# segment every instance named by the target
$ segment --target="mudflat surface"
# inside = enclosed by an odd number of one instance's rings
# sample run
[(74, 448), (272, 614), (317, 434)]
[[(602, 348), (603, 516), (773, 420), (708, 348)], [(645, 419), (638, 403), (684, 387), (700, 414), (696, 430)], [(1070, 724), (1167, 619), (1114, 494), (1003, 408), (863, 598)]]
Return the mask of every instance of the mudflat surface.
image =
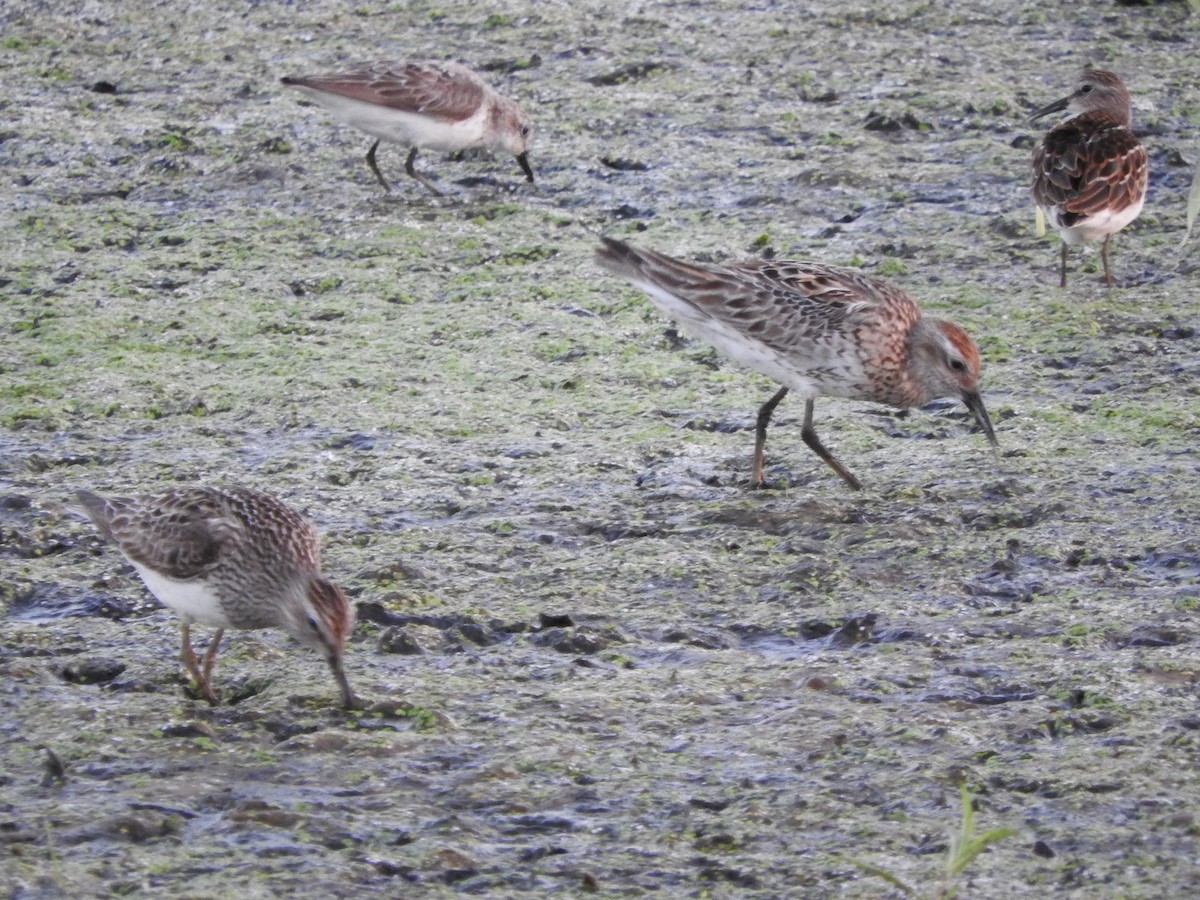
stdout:
[[(1018, 828), (968, 869), (960, 896), (1181, 897), (1200, 885), (1200, 745), (1197, 249), (1181, 247), (1185, 195), (1200, 148), (1200, 20), (1184, 3), (979, 4), (423, 4), (262, 3), (228, 12), (200, 4), (7, 4), (1, 13), (3, 253), (0, 257), (0, 884), (8, 897), (541, 896), (898, 897), (858, 859), (933, 894), (964, 782), (977, 797), (979, 825)], [(853, 494), (799, 440), (800, 402), (782, 403), (768, 444), (769, 491), (748, 489), (753, 415), (775, 386), (673, 335), (648, 300), (591, 263), (597, 231), (684, 256), (810, 258), (885, 275), (977, 337), (985, 358), (984, 393), (1002, 446), (994, 453), (954, 402), (905, 413), (861, 403), (818, 401), (817, 429), (866, 487)], [(276, 632), (230, 635), (215, 677), (228, 702), (215, 708), (188, 698), (179, 672), (177, 620), (148, 597), (130, 567), (66, 506), (76, 485), (119, 496), (178, 483), (239, 483), (271, 491), (309, 514), (327, 535), (326, 568), (360, 607), (347, 670), (371, 710), (345, 713), (323, 662)], [(362, 160), (370, 141), (279, 86), (279, 77), (387, 58), (457, 58), (524, 103), (536, 120), (531, 188), (512, 159), (423, 154), (418, 164), (448, 191), (439, 200), (403, 176), (403, 148), (378, 151), (395, 190), (384, 196)], [(1057, 288), (1057, 243), (1035, 237), (1027, 187), (1031, 110), (1063, 95), (1085, 61), (1111, 66), (1128, 82), (1153, 173), (1146, 212), (1115, 241), (1116, 289), (1103, 288), (1095, 250), (1072, 254), (1070, 287)]]

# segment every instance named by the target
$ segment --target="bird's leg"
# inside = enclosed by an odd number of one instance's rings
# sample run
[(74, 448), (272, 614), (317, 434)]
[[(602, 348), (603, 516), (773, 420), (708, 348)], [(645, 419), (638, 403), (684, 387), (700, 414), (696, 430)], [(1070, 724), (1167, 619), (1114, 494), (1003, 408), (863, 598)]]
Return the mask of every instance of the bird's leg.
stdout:
[(212, 638), (203, 658), (203, 683), (207, 690), (211, 693), (210, 681), (212, 672), (217, 654), (223, 634), (224, 628), (218, 628)]
[(1112, 235), (1106, 235), (1102, 245), (1101, 252), (1104, 269), (1105, 280), (1107, 287), (1111, 288), (1113, 284), (1109, 264), (1109, 248)]
[[(202, 695), (208, 702), (215, 704), (219, 702), (208, 681), (207, 673), (211, 668), (207, 652), (205, 658), (206, 668), (202, 669), (192, 647), (190, 636), (190, 627), (189, 623), (184, 623), (181, 630), (182, 634), (182, 660), (199, 689)], [(219, 630), (213, 644), (219, 640), (221, 632)], [(211, 650), (213, 645), (209, 645)]]
[(375, 157), (376, 151), (381, 142), (378, 138), (370, 148), (366, 156), (366, 160), (370, 168), (386, 192), (390, 192), (390, 187), (378, 168)]
[(192, 647), (190, 637), (190, 625), (183, 622), (181, 630), (182, 639), (181, 656), (183, 663), (195, 681), (199, 683), (201, 679), (199, 664)]
[(752, 488), (761, 488), (765, 486), (763, 470), (767, 429), (770, 420), (775, 408), (788, 392), (788, 387), (782, 387), (773, 396), (760, 407), (756, 422), (756, 436), (751, 483)]
[(1067, 270), (1068, 246), (1064, 241), (1061, 245), (1060, 285), (1064, 289), (1067, 285)]
[(418, 147), (413, 147), (410, 152), (406, 160), (405, 169), (408, 175), (423, 185), (436, 196), (442, 196), (442, 194), (430, 180), (415, 170), (414, 164), (418, 151)]
[(811, 449), (835, 471), (853, 490), (861, 490), (861, 483), (824, 447), (813, 428), (812, 420), (814, 407), (814, 401), (810, 399), (806, 401), (805, 417), (801, 435), (807, 446)]

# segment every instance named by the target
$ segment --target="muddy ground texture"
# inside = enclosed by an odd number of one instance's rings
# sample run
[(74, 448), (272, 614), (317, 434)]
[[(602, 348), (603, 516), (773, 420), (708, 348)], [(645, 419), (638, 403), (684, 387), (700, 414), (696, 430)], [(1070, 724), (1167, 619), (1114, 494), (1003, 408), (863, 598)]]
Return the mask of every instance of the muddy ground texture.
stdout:
[[(227, 14), (200, 4), (7, 4), (0, 41), (5, 250), (0, 260), (0, 590), (0, 883), (7, 896), (671, 896), (750, 897), (899, 896), (858, 859), (933, 893), (964, 781), (977, 798), (980, 826), (1019, 829), (976, 861), (961, 884), (969, 898), (1187, 896), (1200, 884), (1198, 367), (1196, 243), (1181, 249), (1184, 197), (1200, 147), (1200, 19), (1183, 4), (863, 4), (497, 4), (452, 2), (379, 8), (267, 2)], [(901, 412), (861, 403), (817, 402), (818, 431), (867, 487), (856, 495), (801, 444), (799, 401), (781, 404), (768, 447), (769, 491), (748, 489), (753, 415), (775, 386), (676, 336), (643, 296), (595, 268), (590, 253), (600, 231), (684, 256), (811, 258), (883, 274), (978, 337), (1000, 449), (993, 453), (960, 405)], [(115, 551), (65, 507), (75, 485), (110, 494), (146, 493), (177, 483), (240, 483), (271, 491), (312, 515), (327, 536), (326, 567), (360, 609), (347, 668), (369, 711), (343, 712), (322, 661), (277, 633), (233, 633), (218, 660), (219, 707), (188, 698), (178, 662), (178, 629)], [(512, 159), (420, 157), (449, 195), (438, 200), (404, 177), (402, 148), (379, 149), (395, 190), (385, 196), (362, 161), (369, 142), (279, 86), (277, 78), (383, 57), (459, 58), (527, 105), (537, 122), (531, 188)], [(1116, 289), (1103, 288), (1095, 249), (1073, 254), (1070, 287), (1057, 288), (1057, 243), (1034, 236), (1026, 188), (1032, 109), (1060, 96), (1087, 59), (1114, 67), (1130, 85), (1153, 173), (1146, 213), (1115, 242)]]

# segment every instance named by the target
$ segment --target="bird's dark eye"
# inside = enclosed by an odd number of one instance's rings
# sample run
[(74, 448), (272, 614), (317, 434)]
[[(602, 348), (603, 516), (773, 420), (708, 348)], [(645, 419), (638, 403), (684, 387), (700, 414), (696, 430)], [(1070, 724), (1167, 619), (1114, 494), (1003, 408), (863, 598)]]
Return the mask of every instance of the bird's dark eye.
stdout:
[(958, 358), (950, 360), (949, 365), (952, 370), (958, 372), (966, 371), (967, 367), (964, 361)]
[(319, 632), (319, 626), (316, 618), (312, 616), (307, 616), (307, 623), (314, 632)]
[(1086, 94), (1091, 92), (1093, 89), (1093, 85), (1089, 84), (1083, 84), (1080, 89), (1080, 93)]

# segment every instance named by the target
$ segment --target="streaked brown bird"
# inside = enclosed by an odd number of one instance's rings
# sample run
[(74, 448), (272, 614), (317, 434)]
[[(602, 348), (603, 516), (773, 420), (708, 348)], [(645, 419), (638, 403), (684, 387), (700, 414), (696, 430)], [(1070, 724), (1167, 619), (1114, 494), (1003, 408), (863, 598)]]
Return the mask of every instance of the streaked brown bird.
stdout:
[(437, 196), (441, 193), (429, 178), (415, 170), (414, 165), (419, 149), (458, 151), (480, 146), (513, 154), (529, 182), (535, 179), (526, 154), (533, 124), (523, 109), (514, 101), (499, 94), (471, 69), (453, 62), (378, 62), (349, 72), (281, 78), (283, 84), (298, 89), (327, 109), (334, 118), (376, 137), (366, 156), (367, 163), (386, 192), (391, 188), (377, 166), (375, 153), (382, 140), (410, 146), (404, 171)]
[(853, 269), (790, 261), (757, 261), (727, 265), (688, 263), (607, 237), (595, 253), (600, 266), (645, 291), (663, 314), (675, 320), (686, 331), (731, 358), (783, 385), (758, 411), (751, 484), (762, 487), (766, 431), (774, 409), (791, 389), (806, 399), (802, 437), (805, 443), (855, 491), (862, 485), (822, 444), (813, 427), (814, 398), (828, 396), (873, 401), (897, 407), (923, 406), (938, 397), (953, 396), (962, 399), (994, 446), (997, 440), (978, 389), (981, 361), (976, 344), (954, 323), (924, 316), (915, 302), (896, 286)]
[[(215, 704), (218, 698), (211, 686), (211, 675), (224, 629), (280, 628), (324, 656), (334, 675), (347, 709), (360, 705), (348, 681), (343, 664), (344, 645), (354, 625), (354, 612), (342, 590), (321, 575), (319, 536), (310, 521), (272, 496), (248, 488), (183, 488), (140, 499), (105, 499), (85, 490), (76, 491), (82, 510), (120, 550), (158, 600), (182, 619), (182, 659), (204, 698)], [(201, 662), (192, 648), (189, 630), (194, 623), (217, 628)]]
[(1132, 131), (1130, 95), (1120, 79), (1111, 71), (1086, 69), (1079, 78), (1071, 94), (1034, 112), (1031, 122), (1064, 109), (1073, 116), (1050, 130), (1037, 145), (1032, 158), (1032, 197), (1037, 207), (1062, 238), (1060, 286), (1066, 287), (1068, 247), (1103, 238), (1102, 255), (1106, 285), (1112, 287), (1109, 253), (1111, 237), (1139, 216), (1145, 201), (1148, 179), (1147, 152)]

